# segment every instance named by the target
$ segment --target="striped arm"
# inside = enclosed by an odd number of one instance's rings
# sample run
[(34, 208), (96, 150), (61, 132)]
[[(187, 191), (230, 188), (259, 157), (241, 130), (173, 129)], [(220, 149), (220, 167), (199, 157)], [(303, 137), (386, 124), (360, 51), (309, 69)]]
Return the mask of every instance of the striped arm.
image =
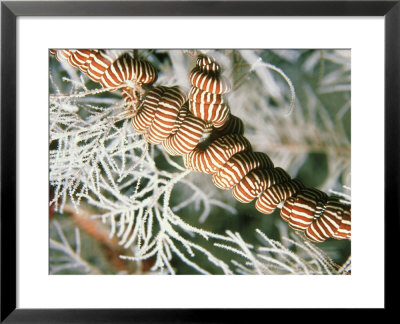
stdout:
[(281, 211), (281, 215), (289, 224), (292, 228), (304, 231), (306, 236), (313, 241), (322, 242), (331, 237), (337, 239), (351, 239), (351, 206), (341, 203), (337, 197), (328, 197), (325, 193), (313, 188), (304, 188), (286, 201)]
[(166, 151), (172, 155), (182, 155), (193, 151), (198, 144), (207, 127), (207, 123), (191, 114), (187, 106), (187, 97), (180, 91), (178, 87), (166, 87), (160, 86), (152, 89), (147, 95), (142, 105), (132, 119), (132, 125), (136, 131), (144, 134), (147, 141), (154, 144), (161, 143)]
[(157, 72), (154, 66), (147, 61), (133, 58), (128, 55), (124, 55), (118, 58), (114, 58), (106, 54), (104, 50), (74, 49), (76, 50), (57, 50), (51, 49), (50, 53), (55, 56), (58, 61), (66, 61), (75, 67), (79, 68), (82, 72), (86, 73), (91, 80), (99, 83), (105, 88), (116, 88), (130, 81), (140, 84), (152, 84), (157, 78)]
[(212, 123), (217, 128), (221, 127), (228, 121), (230, 113), (229, 107), (224, 102), (222, 95), (230, 91), (230, 86), (226, 79), (220, 75), (220, 67), (215, 61), (208, 57), (204, 56), (200, 56), (197, 60), (196, 66), (192, 71), (190, 75), (190, 82), (192, 86), (189, 95), (189, 109), (193, 115), (201, 119)]

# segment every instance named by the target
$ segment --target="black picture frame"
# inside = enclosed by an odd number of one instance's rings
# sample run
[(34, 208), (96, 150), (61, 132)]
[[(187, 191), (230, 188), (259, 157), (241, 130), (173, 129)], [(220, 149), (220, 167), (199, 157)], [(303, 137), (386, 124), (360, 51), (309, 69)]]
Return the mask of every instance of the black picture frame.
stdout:
[(400, 106), (400, 0), (394, 1), (146, 1), (102, 1), (93, 6), (93, 2), (83, 1), (62, 2), (58, 1), (2, 1), (1, 6), (1, 323), (89, 323), (174, 322), (179, 323), (236, 321), (238, 312), (260, 312), (264, 310), (213, 309), (215, 310), (175, 309), (21, 309), (16, 307), (16, 249), (17, 175), (16, 170), (17, 160), (16, 87), (17, 81), (16, 74), (17, 38), (16, 19), (20, 16), (384, 16), (385, 22), (385, 196), (385, 309), (389, 310), (395, 307), (396, 299), (391, 297), (391, 293), (399, 283), (395, 273), (396, 267), (392, 266), (390, 256), (399, 254), (393, 238), (399, 237), (399, 197), (399, 184), (400, 180), (399, 167), (400, 145), (399, 146)]

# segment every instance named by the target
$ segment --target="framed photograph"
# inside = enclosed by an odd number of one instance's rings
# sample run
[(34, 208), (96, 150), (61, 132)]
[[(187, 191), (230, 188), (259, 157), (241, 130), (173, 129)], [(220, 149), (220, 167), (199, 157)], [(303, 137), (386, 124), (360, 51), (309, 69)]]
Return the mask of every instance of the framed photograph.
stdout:
[(103, 322), (234, 321), (237, 312), (260, 312), (272, 309), (359, 308), (389, 309), (394, 306), (385, 283), (396, 281), (390, 264), (395, 244), (389, 240), (399, 235), (398, 216), (399, 111), (399, 1), (214, 1), (34, 2), (6, 1), (1, 4), (2, 43), (1, 50), (1, 157), (1, 320), (7, 323), (28, 322)]

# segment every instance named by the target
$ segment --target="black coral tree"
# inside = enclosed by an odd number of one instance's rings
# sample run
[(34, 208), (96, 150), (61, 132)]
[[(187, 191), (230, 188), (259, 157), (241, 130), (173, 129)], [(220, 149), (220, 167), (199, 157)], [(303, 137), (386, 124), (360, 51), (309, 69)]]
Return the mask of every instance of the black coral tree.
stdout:
[[(268, 216), (258, 213), (252, 204), (243, 205), (234, 200), (230, 194), (214, 187), (209, 176), (185, 170), (181, 159), (167, 155), (161, 147), (148, 144), (142, 135), (135, 133), (130, 121), (133, 112), (127, 106), (118, 90), (111, 92), (90, 80), (78, 70), (50, 57), (49, 139), (50, 205), (51, 210), (50, 239), (50, 273), (121, 274), (331, 274), (349, 273), (349, 266), (344, 270), (333, 261), (344, 264), (350, 253), (349, 242), (329, 242), (317, 246), (289, 228), (276, 213)], [(328, 50), (241, 50), (205, 51), (220, 63), (234, 87), (228, 98), (232, 112), (244, 121), (246, 135), (257, 150), (266, 152), (274, 162), (294, 176), (308, 177), (304, 181), (323, 190), (331, 190), (348, 198), (350, 181), (350, 51)], [(175, 50), (142, 50), (137, 53), (150, 60), (159, 71), (158, 83), (164, 85), (178, 85), (189, 90), (188, 75), (195, 62), (189, 51)], [(109, 51), (116, 56), (125, 51)]]

